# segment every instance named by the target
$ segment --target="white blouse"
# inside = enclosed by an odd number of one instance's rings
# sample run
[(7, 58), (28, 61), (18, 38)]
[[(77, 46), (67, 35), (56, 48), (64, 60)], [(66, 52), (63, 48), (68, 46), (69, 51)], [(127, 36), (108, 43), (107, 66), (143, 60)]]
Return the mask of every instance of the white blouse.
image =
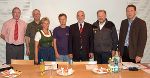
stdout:
[[(35, 36), (35, 39), (33, 40), (38, 41), (41, 39), (41, 33), (39, 32), (37, 32)], [(40, 30), (45, 37), (50, 37), (51, 35), (50, 31), (47, 32), (50, 34), (46, 35), (42, 30)]]

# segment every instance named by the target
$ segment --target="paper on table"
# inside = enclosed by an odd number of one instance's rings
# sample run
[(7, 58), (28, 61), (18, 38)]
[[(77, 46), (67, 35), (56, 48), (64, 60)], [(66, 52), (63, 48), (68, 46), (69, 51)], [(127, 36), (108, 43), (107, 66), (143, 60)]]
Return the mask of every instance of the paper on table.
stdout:
[(52, 65), (45, 65), (45, 70), (49, 70), (52, 69)]
[(3, 68), (11, 67), (9, 65), (5, 64), (0, 64), (0, 69)]
[(150, 67), (150, 64), (147, 65)]
[(150, 69), (142, 69), (144, 72), (145, 70), (145, 72), (150, 74)]
[(97, 64), (97, 61), (89, 61), (88, 64)]
[(86, 66), (86, 70), (91, 70), (98, 67), (96, 64), (87, 64)]
[(137, 67), (139, 69), (143, 69), (147, 68), (147, 67), (141, 64), (137, 64), (130, 62), (122, 62), (123, 66), (123, 69), (128, 69), (130, 67)]
[(140, 69), (146, 69), (147, 67), (141, 64), (138, 64)]
[(123, 66), (123, 69), (128, 69), (130, 67), (135, 67), (139, 68), (139, 65), (136, 64), (131, 62), (122, 62)]
[(50, 65), (45, 65), (45, 70), (50, 70), (51, 69), (56, 70), (57, 68), (57, 64), (54, 64)]

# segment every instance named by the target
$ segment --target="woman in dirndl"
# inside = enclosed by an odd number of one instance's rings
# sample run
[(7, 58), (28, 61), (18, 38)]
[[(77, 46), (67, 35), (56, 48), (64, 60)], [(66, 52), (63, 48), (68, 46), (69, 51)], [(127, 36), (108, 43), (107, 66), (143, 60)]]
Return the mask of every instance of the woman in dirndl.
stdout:
[(48, 18), (46, 17), (45, 17), (41, 19), (41, 22), (42, 30), (38, 31), (35, 36), (35, 63), (37, 64), (38, 63), (39, 64), (42, 58), (44, 61), (56, 61), (53, 47), (53, 39), (51, 31), (49, 30), (49, 26), (50, 22)]

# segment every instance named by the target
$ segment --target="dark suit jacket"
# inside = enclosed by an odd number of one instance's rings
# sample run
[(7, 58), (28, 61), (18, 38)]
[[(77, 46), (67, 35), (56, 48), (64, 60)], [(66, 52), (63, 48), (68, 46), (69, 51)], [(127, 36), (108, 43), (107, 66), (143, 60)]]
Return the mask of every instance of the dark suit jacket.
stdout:
[[(72, 24), (70, 27), (69, 36), (69, 54), (73, 54), (74, 59), (75, 57), (79, 57), (79, 52), (81, 47), (80, 40), (80, 35), (78, 23), (74, 23), (76, 24)], [(82, 48), (85, 52), (90, 53), (88, 52), (93, 52), (93, 32), (91, 24), (84, 22), (84, 25), (83, 30), (81, 35), (83, 36), (82, 39)]]
[(98, 53), (103, 52), (108, 52), (113, 50), (116, 51), (117, 49), (118, 41), (118, 37), (116, 29), (114, 24), (112, 23), (114, 22), (108, 21), (106, 19), (106, 22), (102, 29), (100, 31), (99, 25), (99, 21), (98, 20), (93, 24), (94, 38), (94, 52)]
[[(144, 49), (146, 44), (147, 38), (147, 29), (145, 21), (144, 21), (141, 19), (137, 17), (133, 20), (133, 21), (130, 28), (129, 39), (129, 55), (130, 59), (135, 59), (136, 56), (138, 56), (142, 57), (143, 55)], [(128, 19), (126, 19), (122, 21), (120, 30), (119, 39), (119, 51), (121, 52), (121, 56), (122, 56), (124, 47), (125, 39), (127, 34), (128, 28)]]

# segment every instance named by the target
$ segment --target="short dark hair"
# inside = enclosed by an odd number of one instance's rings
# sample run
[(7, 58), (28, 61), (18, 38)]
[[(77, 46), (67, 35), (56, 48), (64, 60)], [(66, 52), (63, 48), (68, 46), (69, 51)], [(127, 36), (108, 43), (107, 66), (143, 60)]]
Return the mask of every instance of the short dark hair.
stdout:
[(40, 14), (40, 10), (38, 9), (34, 9), (32, 12), (33, 15), (34, 11), (38, 11)]
[(136, 12), (136, 6), (132, 4), (131, 4), (127, 6), (126, 9), (127, 11), (127, 8), (132, 7), (133, 7)]
[(59, 14), (58, 18), (63, 17), (61, 16), (65, 16), (67, 19), (67, 15), (63, 13), (62, 13), (60, 14)]
[(98, 10), (97, 12), (97, 16), (99, 12), (104, 12), (106, 15), (106, 11), (104, 10)]

